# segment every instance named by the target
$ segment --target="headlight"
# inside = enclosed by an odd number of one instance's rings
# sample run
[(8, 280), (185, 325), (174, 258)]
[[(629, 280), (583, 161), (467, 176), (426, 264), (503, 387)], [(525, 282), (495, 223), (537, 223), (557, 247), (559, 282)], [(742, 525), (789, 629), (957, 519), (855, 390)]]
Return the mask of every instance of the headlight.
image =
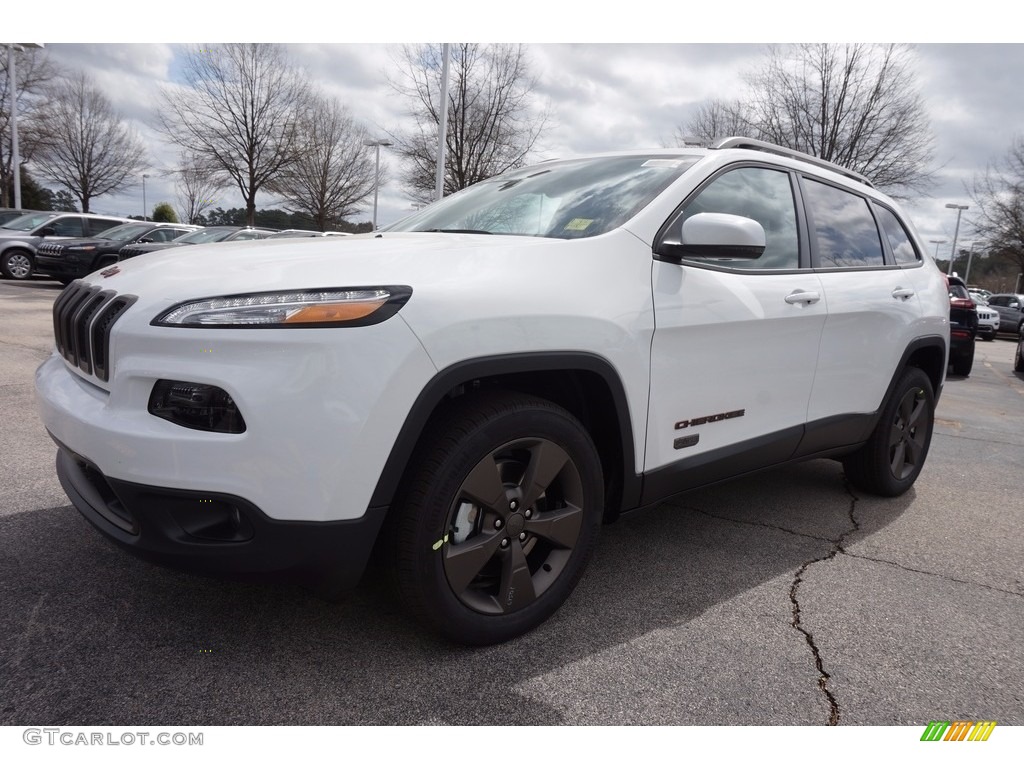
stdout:
[(234, 328), (363, 326), (382, 322), (396, 313), (408, 300), (412, 292), (410, 286), (384, 286), (365, 288), (329, 288), (233, 295), (194, 300), (176, 305), (153, 320), (152, 325), (178, 327), (229, 327)]

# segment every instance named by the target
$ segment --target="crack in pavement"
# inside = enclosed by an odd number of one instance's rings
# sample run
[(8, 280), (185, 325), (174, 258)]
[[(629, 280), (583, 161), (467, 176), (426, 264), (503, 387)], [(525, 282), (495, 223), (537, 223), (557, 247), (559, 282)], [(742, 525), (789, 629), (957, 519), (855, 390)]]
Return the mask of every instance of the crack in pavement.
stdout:
[(838, 554), (848, 554), (842, 546), (846, 538), (861, 529), (854, 513), (859, 497), (854, 493), (848, 481), (844, 480), (844, 488), (851, 500), (847, 512), (851, 526), (834, 539), (801, 532), (776, 525), (759, 521), (745, 521), (709, 513), (698, 508), (674, 504), (678, 508), (704, 515), (711, 518), (741, 524), (764, 527), (777, 530), (781, 532), (831, 544), (829, 552), (823, 556), (804, 562), (796, 572), (789, 593), (792, 610), (791, 626), (802, 634), (812, 653), (819, 676), (817, 686), (827, 699), (829, 706), (828, 725), (837, 725), (840, 717), (840, 708), (835, 696), (828, 688), (829, 674), (825, 668), (820, 651), (815, 642), (812, 633), (803, 626), (801, 620), (801, 610), (797, 594), (805, 572), (811, 565), (833, 559)]
[(1020, 598), (1024, 598), (1024, 593), (1002, 588), (981, 582), (957, 578), (949, 575), (921, 569), (914, 568), (892, 561), (860, 554), (853, 554), (843, 549), (839, 552), (848, 557), (892, 566), (901, 570), (924, 575), (928, 575), (939, 579), (968, 586), (976, 586)]
[(860, 525), (854, 514), (859, 497), (852, 490), (848, 481), (844, 481), (845, 492), (850, 496), (850, 503), (847, 512), (852, 526), (831, 541), (832, 547), (826, 555), (808, 561), (802, 564), (794, 576), (789, 595), (792, 608), (792, 617), (791, 626), (802, 634), (813, 655), (816, 668), (819, 674), (818, 687), (829, 703), (828, 725), (837, 725), (840, 718), (840, 707), (834, 695), (828, 688), (829, 674), (825, 668), (821, 653), (814, 640), (812, 633), (803, 626), (801, 619), (801, 609), (797, 594), (805, 572), (811, 565), (833, 559), (838, 553), (846, 554), (842, 544), (846, 538), (860, 529)]
[(697, 513), (714, 519), (731, 522), (738, 524), (762, 527), (780, 531), (788, 534), (823, 542), (834, 543), (832, 539), (825, 537), (798, 531), (781, 526), (761, 521), (756, 521), (742, 520), (722, 515), (713, 514), (698, 508), (678, 504), (668, 503), (676, 509)]

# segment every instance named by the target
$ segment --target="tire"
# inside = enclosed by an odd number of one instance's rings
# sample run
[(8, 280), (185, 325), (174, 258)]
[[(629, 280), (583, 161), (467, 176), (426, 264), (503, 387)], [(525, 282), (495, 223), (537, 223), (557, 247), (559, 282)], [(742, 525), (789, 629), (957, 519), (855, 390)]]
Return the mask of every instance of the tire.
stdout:
[(552, 615), (573, 591), (595, 547), (605, 502), (600, 459), (589, 434), (573, 415), (548, 400), (511, 393), (483, 393), (466, 396), (430, 427), (429, 437), (397, 503), (389, 534), (393, 574), (401, 600), (416, 618), (450, 640), (472, 646), (502, 642), (531, 630)]
[(1018, 343), (1016, 350), (1014, 365), (1014, 371), (1019, 372), (1024, 372), (1024, 353), (1022, 353), (1022, 347), (1024, 347), (1024, 340)]
[(996, 337), (996, 333), (992, 332), (993, 333), (987, 333), (982, 335), (981, 338), (986, 341), (994, 341)]
[(894, 497), (904, 494), (915, 482), (927, 457), (934, 424), (935, 399), (931, 380), (919, 369), (911, 367), (904, 371), (884, 408), (879, 421), (866, 444), (856, 452), (843, 459), (844, 470), (851, 483), (863, 490), (881, 496)]
[(12, 248), (5, 252), (0, 259), (0, 272), (4, 277), (14, 280), (26, 280), (30, 278), (34, 269), (34, 261), (30, 253), (20, 249)]
[(954, 374), (965, 377), (969, 376), (973, 367), (975, 348), (973, 340), (965, 352), (954, 357), (951, 360), (952, 367)]

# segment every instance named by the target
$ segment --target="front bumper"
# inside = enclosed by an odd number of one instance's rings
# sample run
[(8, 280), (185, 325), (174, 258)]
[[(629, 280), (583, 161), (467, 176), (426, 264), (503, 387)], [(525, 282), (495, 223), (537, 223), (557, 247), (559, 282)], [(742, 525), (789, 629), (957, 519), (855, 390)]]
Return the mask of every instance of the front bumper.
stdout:
[(82, 277), (88, 274), (92, 271), (87, 264), (71, 263), (62, 257), (50, 256), (37, 252), (36, 259), (36, 266), (37, 270), (51, 276), (70, 279)]
[(58, 443), (57, 472), (60, 483), (78, 511), (109, 540), (143, 559), (186, 571), (254, 580), (285, 581), (300, 584), (328, 595), (355, 586), (362, 575), (388, 509), (372, 507), (359, 519), (328, 522), (281, 521), (270, 518), (246, 499), (226, 494), (156, 487), (105, 477), (92, 462)]

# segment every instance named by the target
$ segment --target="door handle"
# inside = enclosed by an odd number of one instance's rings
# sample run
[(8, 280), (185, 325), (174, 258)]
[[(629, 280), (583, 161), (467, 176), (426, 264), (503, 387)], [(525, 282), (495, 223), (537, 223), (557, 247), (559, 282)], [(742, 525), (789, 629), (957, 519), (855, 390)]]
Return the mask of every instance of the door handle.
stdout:
[(906, 300), (910, 298), (915, 295), (915, 291), (913, 289), (905, 288), (900, 288), (898, 287), (892, 291), (892, 297), (899, 299)]
[(789, 304), (813, 304), (820, 300), (819, 292), (795, 290), (785, 297), (785, 302)]

